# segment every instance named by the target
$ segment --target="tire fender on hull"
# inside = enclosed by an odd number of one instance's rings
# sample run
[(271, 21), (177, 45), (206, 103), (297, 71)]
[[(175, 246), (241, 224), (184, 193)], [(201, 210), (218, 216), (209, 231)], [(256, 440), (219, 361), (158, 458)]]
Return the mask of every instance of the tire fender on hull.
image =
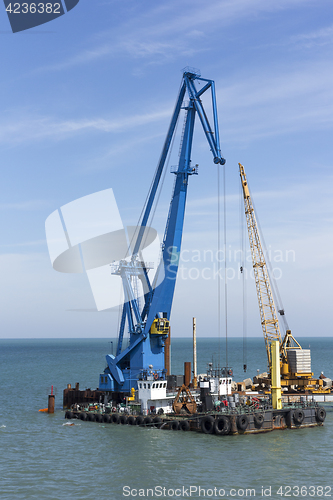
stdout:
[(188, 421), (186, 420), (182, 420), (184, 421), (181, 421), (179, 425), (180, 429), (180, 430), (185, 431), (191, 430), (190, 429), (190, 425)]
[(316, 421), (319, 423), (323, 423), (325, 421), (326, 415), (326, 410), (322, 407), (318, 407), (316, 411)]
[(144, 418), (144, 422), (143, 422), (145, 426), (147, 426), (151, 427), (151, 425), (153, 421), (151, 417), (148, 416)]
[(136, 425), (141, 426), (143, 424), (144, 420), (144, 418), (143, 417), (139, 415), (136, 419), (135, 423)]
[(201, 419), (201, 429), (203, 433), (208, 434), (212, 434), (214, 431), (214, 418), (211, 416), (207, 416)]
[(255, 425), (257, 428), (261, 428), (264, 422), (264, 414), (262, 413), (255, 413), (254, 416), (254, 421)]
[(214, 431), (216, 435), (228, 435), (231, 429), (231, 424), (229, 419), (225, 416), (221, 416), (216, 419), (214, 423)]
[(237, 419), (237, 428), (241, 431), (245, 431), (248, 426), (249, 421), (247, 415), (239, 415)]
[(119, 424), (120, 423), (120, 419), (118, 414), (112, 414), (111, 418), (111, 422), (115, 424)]
[(304, 411), (301, 409), (296, 409), (298, 410), (294, 410), (293, 415), (293, 420), (296, 426), (297, 425), (301, 425), (304, 420), (305, 414), (304, 416)]
[(179, 422), (177, 420), (173, 420), (175, 421), (170, 422), (170, 429), (174, 431), (178, 431), (179, 429)]
[(159, 428), (162, 424), (162, 419), (160, 417), (156, 416), (157, 417), (154, 417), (153, 421), (154, 427)]

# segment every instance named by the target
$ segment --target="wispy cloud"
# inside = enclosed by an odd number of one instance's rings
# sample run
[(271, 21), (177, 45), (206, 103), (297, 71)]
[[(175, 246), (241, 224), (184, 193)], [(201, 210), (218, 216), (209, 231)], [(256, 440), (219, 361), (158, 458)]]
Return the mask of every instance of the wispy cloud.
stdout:
[(3, 248), (13, 248), (20, 247), (18, 248), (25, 247), (33, 247), (43, 245), (45, 248), (46, 244), (46, 239), (44, 239), (42, 240), (28, 241), (17, 243), (0, 244), (0, 247)]
[[(127, 136), (121, 139), (114, 144), (101, 154), (93, 157), (90, 161), (88, 160), (85, 167), (80, 169), (83, 172), (94, 172), (104, 170), (110, 168), (110, 160), (117, 162), (120, 156), (128, 152), (128, 141)], [(131, 140), (131, 148), (134, 149), (138, 148), (141, 145), (148, 144), (157, 139), (163, 140), (165, 136), (165, 131), (157, 133), (147, 134), (142, 136), (134, 135)], [(137, 207), (137, 210), (141, 210), (141, 207)]]
[[(219, 109), (223, 111), (223, 139), (230, 142), (247, 143), (265, 137), (305, 130), (314, 130), (333, 125), (333, 70), (321, 61), (309, 64), (304, 63), (274, 70), (257, 72), (244, 78), (239, 77), (234, 73), (221, 81), (217, 81), (219, 105)], [(110, 117), (96, 117), (60, 119), (55, 116), (45, 116), (23, 115), (7, 117), (3, 115), (0, 122), (0, 143), (9, 144), (22, 143), (33, 140), (37, 141), (46, 138), (57, 140), (67, 139), (76, 135), (94, 132), (101, 133), (117, 133), (137, 128), (143, 125), (147, 126), (170, 118), (173, 108), (173, 103), (164, 103), (162, 109), (156, 110), (156, 103), (150, 106), (145, 103), (145, 112), (125, 116), (121, 114)], [(153, 133), (147, 128), (147, 133), (150, 137)]]
[(333, 125), (333, 69), (324, 63), (311, 61), (311, 63), (290, 64), (268, 70), (263, 70), (243, 78), (233, 74), (233, 82), (229, 84), (224, 81), (218, 83), (219, 108), (223, 109), (225, 132), (226, 138), (230, 141), (242, 141), (247, 142), (264, 137), (306, 130), (314, 130)]
[(314, 31), (307, 33), (296, 35), (291, 38), (291, 42), (297, 46), (305, 47), (306, 48), (310, 48), (327, 45), (331, 45), (333, 42), (333, 25)]
[(28, 201), (21, 202), (1, 203), (0, 206), (0, 210), (20, 210), (24, 211), (37, 210), (46, 206), (50, 204), (45, 200), (30, 200)]
[[(311, 63), (311, 67), (305, 63), (268, 71), (257, 72), (244, 78), (240, 78), (234, 73), (226, 80), (217, 81), (219, 105), (219, 109), (224, 111), (223, 132), (224, 139), (230, 142), (247, 143), (264, 137), (306, 130), (314, 130), (333, 125), (333, 70), (322, 62)], [(117, 133), (137, 128), (143, 125), (150, 125), (169, 118), (172, 114), (173, 103), (164, 103), (162, 109), (156, 110), (156, 102), (149, 108), (146, 103), (144, 112), (126, 116), (120, 115), (109, 117), (91, 117), (75, 119), (60, 119), (56, 117), (23, 115), (7, 117), (3, 114), (0, 124), (0, 142), (7, 144), (22, 143), (33, 140), (37, 141), (47, 137), (56, 140), (67, 139), (76, 135), (94, 132), (101, 133)], [(152, 133), (147, 127), (147, 133), (150, 137)]]
[[(180, 8), (178, 0), (173, 0), (166, 3), (155, 5), (151, 8), (143, 10), (138, 16), (132, 16), (129, 21), (127, 17), (116, 29), (113, 25), (112, 30), (99, 33), (95, 40), (89, 39), (89, 48), (83, 49), (65, 59), (60, 62), (40, 68), (38, 71), (52, 70), (59, 71), (75, 66), (92, 63), (97, 60), (124, 55), (137, 59), (145, 60), (150, 59), (149, 64), (160, 64), (168, 60), (183, 56), (193, 55), (210, 49), (214, 32), (219, 33), (221, 29), (232, 26), (245, 19), (249, 20), (256, 19), (261, 16), (293, 8), (301, 4), (311, 3), (311, 0), (281, 0), (277, 2), (267, 2), (267, 0), (212, 0), (208, 3), (196, 1), (183, 0)], [(192, 43), (195, 38), (200, 39), (200, 43)]]
[(122, 116), (110, 118), (89, 118), (60, 120), (55, 117), (39, 116), (12, 117), (2, 121), (0, 124), (0, 143), (11, 144), (22, 143), (34, 140), (38, 141), (47, 137), (56, 140), (67, 139), (71, 135), (95, 131), (105, 133), (118, 132), (143, 125), (157, 122), (170, 116), (173, 108), (165, 107), (162, 110), (128, 116)]
[[(289, 182), (289, 186), (282, 189), (270, 189), (257, 191), (251, 182), (251, 173), (248, 182), (251, 189), (252, 185), (251, 195), (254, 203), (262, 204), (263, 203), (267, 206), (273, 206), (280, 205), (280, 214), (288, 212), (288, 216), (285, 220), (298, 220), (303, 219), (304, 222), (318, 221), (318, 217), (320, 217), (320, 221), (325, 225), (328, 220), (333, 217), (333, 207), (331, 201), (331, 187), (333, 180), (333, 176), (330, 172), (326, 175), (322, 175), (315, 178), (308, 176), (301, 181), (294, 183)], [(215, 213), (217, 206), (217, 196), (199, 198), (194, 201), (189, 200), (187, 203), (187, 214), (191, 215), (195, 214), (199, 211), (210, 209)], [(236, 205), (239, 203), (239, 194), (231, 194), (226, 196), (226, 203), (227, 209), (237, 213)], [(292, 212), (289, 211), (292, 206)], [(266, 204), (269, 199), (270, 203)]]

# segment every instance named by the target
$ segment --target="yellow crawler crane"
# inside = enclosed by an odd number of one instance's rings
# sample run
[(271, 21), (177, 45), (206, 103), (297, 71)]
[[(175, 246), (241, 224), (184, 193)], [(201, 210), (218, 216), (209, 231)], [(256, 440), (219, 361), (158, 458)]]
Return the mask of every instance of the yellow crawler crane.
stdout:
[(313, 379), (313, 373), (310, 371), (303, 371), (300, 373), (293, 371), (288, 359), (288, 351), (294, 351), (296, 356), (299, 349), (305, 353), (300, 345), (292, 335), (290, 330), (286, 330), (284, 338), (282, 339), (268, 272), (264, 254), (262, 247), (257, 224), (254, 210), (243, 165), (239, 164), (239, 169), (243, 191), (245, 212), (251, 252), (261, 322), (268, 359), (269, 378), (265, 379), (261, 379), (258, 381), (267, 387), (272, 386), (271, 379), (272, 370), (271, 347), (272, 343), (276, 341), (279, 342), (280, 369), (281, 371), (281, 386), (286, 387), (290, 390), (318, 392), (329, 392), (329, 388), (323, 388), (323, 381), (319, 379)]

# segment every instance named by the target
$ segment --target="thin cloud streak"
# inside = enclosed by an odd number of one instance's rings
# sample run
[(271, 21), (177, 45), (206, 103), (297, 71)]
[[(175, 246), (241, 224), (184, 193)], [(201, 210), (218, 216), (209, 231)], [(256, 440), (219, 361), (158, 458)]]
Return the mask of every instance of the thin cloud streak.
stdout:
[(170, 117), (172, 112), (172, 108), (166, 108), (161, 111), (146, 113), (129, 116), (110, 119), (102, 118), (59, 120), (53, 117), (27, 117), (19, 119), (14, 119), (0, 124), (0, 141), (6, 144), (10, 143), (14, 144), (28, 142), (32, 140), (40, 140), (46, 137), (50, 137), (55, 140), (68, 139), (70, 134), (87, 133), (93, 131), (108, 133), (115, 133), (132, 128), (136, 128), (142, 125), (151, 124)]
[[(229, 141), (242, 142), (248, 142), (265, 137), (307, 130), (315, 130), (333, 126), (333, 70), (325, 64), (309, 62), (297, 68), (291, 67), (285, 67), (283, 72), (264, 74), (260, 73), (242, 80), (238, 79), (240, 83), (227, 85), (223, 82), (218, 82), (219, 109), (223, 110), (224, 120), (224, 137)], [(234, 74), (232, 79), (237, 80)]]
[(21, 210), (25, 211), (36, 210), (43, 208), (49, 205), (49, 204), (50, 203), (45, 200), (28, 200), (30, 201), (11, 203), (4, 203), (0, 204), (0, 210)]
[[(326, 226), (327, 221), (333, 216), (333, 207), (331, 201), (331, 187), (333, 180), (333, 175), (329, 174), (326, 176), (322, 176), (317, 179), (308, 179), (304, 182), (289, 185), (289, 187), (281, 189), (260, 191), (252, 191), (251, 193), (254, 203), (269, 200), (275, 205), (277, 202), (281, 205), (280, 212), (290, 211), (290, 207), (292, 203), (292, 218), (296, 220), (302, 218), (306, 221), (310, 222), (315, 220), (318, 225), (318, 216), (320, 216), (320, 221)], [(216, 212), (217, 202), (217, 196), (206, 197), (187, 202), (187, 215), (198, 215), (198, 208), (206, 209), (204, 213), (208, 213), (207, 208), (212, 207), (212, 213)], [(234, 208), (239, 202), (239, 194), (226, 195), (226, 203), (228, 211), (232, 207), (231, 211), (235, 212)], [(320, 197), (313, 195), (320, 192)], [(251, 188), (251, 179), (248, 184)], [(289, 213), (288, 221), (291, 217)]]
[(23, 242), (18, 243), (6, 244), (0, 244), (0, 247), (3, 248), (7, 248), (26, 247), (39, 246), (41, 245), (46, 246), (46, 244), (47, 244), (45, 239), (41, 240), (39, 240)]
[(61, 62), (40, 68), (35, 71), (61, 71), (77, 65), (89, 64), (95, 60), (126, 54), (134, 58), (149, 59), (152, 65), (152, 56), (158, 56), (154, 64), (161, 64), (160, 58), (167, 60), (186, 55), (193, 55), (208, 49), (198, 45), (193, 48), (193, 36), (200, 35), (208, 44), (211, 40), (204, 36), (202, 30), (209, 26), (210, 33), (221, 30), (221, 28), (231, 26), (245, 19), (258, 18), (258, 16), (291, 9), (300, 4), (311, 3), (311, 0), (282, 0), (277, 3), (272, 3), (265, 0), (215, 0), (206, 5), (201, 2), (185, 2), (182, 10), (187, 13), (175, 16), (174, 12), (178, 9), (179, 3), (175, 1), (155, 7), (134, 20), (126, 21), (119, 25), (117, 32), (113, 26), (112, 32), (106, 32), (98, 37), (106, 39), (94, 48), (85, 49)]
[(333, 25), (309, 33), (301, 34), (293, 36), (290, 41), (298, 46), (307, 48), (311, 48), (326, 45), (333, 43)]
[[(233, 79), (240, 83), (229, 84), (225, 81), (217, 82), (219, 100), (218, 105), (224, 116), (223, 127), (223, 138), (230, 142), (250, 142), (265, 137), (325, 127), (333, 125), (333, 70), (318, 61), (315, 66), (311, 63), (298, 68), (285, 68), (285, 73), (257, 74), (241, 82), (233, 74)], [(51, 137), (56, 140), (66, 139), (70, 136), (92, 132), (115, 133), (145, 125), (150, 125), (170, 118), (173, 109), (171, 103), (158, 112), (154, 103), (154, 108), (147, 112), (130, 116), (107, 118), (101, 117), (61, 120), (54, 117), (26, 117), (19, 119), (8, 119), (0, 125), (0, 142), (12, 144)], [(151, 135), (148, 127), (146, 132)]]

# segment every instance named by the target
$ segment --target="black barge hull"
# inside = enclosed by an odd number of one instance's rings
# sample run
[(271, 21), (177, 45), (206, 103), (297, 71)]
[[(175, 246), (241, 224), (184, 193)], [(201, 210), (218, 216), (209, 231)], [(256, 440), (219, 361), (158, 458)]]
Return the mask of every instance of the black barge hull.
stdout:
[(70, 419), (80, 419), (84, 421), (90, 421), (107, 424), (126, 425), (134, 425), (144, 427), (154, 427), (164, 430), (172, 430), (193, 431), (202, 432), (206, 434), (226, 435), (247, 434), (253, 434), (278, 430), (322, 426), (326, 416), (326, 412), (323, 407), (307, 406), (308, 407), (285, 408), (281, 410), (266, 409), (252, 412), (236, 413), (230, 412), (212, 413), (189, 415), (173, 415), (169, 414), (160, 416), (152, 415), (145, 416), (141, 415), (128, 415), (124, 413), (102, 413), (90, 411), (67, 410), (65, 414), (65, 418)]

